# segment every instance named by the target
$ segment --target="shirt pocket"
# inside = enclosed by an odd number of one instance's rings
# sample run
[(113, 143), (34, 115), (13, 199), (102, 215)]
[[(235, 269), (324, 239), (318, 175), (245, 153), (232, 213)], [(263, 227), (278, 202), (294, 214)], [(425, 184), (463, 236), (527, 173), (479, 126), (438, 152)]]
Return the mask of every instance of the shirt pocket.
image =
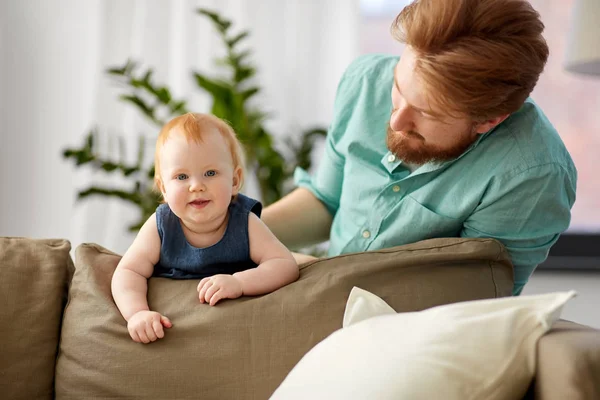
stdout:
[(462, 227), (462, 220), (442, 215), (415, 200), (411, 196), (406, 196), (396, 211), (395, 219), (404, 223), (400, 226), (396, 230), (401, 238), (401, 244), (413, 243), (418, 241), (432, 238), (451, 237), (457, 237)]

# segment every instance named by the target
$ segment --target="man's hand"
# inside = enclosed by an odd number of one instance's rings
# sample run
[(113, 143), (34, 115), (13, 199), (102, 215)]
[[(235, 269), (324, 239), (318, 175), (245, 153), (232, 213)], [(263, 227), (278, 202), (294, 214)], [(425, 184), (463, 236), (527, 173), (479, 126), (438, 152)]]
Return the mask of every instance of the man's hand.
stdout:
[(128, 321), (127, 328), (132, 339), (136, 342), (146, 344), (157, 340), (164, 337), (164, 328), (168, 328), (172, 327), (171, 321), (166, 317), (157, 312), (146, 310), (142, 310), (134, 314)]
[(197, 286), (197, 290), (199, 294), (199, 301), (202, 303), (209, 303), (212, 307), (219, 301), (225, 298), (234, 299), (243, 295), (243, 289), (240, 281), (231, 275), (220, 274), (202, 279)]

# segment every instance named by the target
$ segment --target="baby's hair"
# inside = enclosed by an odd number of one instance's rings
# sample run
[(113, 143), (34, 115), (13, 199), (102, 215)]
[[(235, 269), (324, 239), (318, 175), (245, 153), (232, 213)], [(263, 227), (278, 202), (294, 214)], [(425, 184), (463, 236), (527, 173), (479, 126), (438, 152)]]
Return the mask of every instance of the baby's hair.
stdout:
[(244, 178), (244, 159), (242, 147), (236, 135), (231, 126), (221, 119), (210, 114), (194, 113), (186, 113), (171, 120), (164, 125), (160, 132), (156, 142), (155, 153), (155, 172), (154, 177), (155, 189), (159, 189), (162, 179), (160, 172), (160, 152), (164, 144), (173, 133), (176, 127), (178, 128), (177, 133), (182, 134), (188, 141), (192, 141), (198, 143), (202, 142), (204, 133), (209, 129), (216, 129), (222, 136), (225, 140), (229, 148), (233, 163), (233, 169), (240, 167), (241, 171), (239, 188), (242, 186)]

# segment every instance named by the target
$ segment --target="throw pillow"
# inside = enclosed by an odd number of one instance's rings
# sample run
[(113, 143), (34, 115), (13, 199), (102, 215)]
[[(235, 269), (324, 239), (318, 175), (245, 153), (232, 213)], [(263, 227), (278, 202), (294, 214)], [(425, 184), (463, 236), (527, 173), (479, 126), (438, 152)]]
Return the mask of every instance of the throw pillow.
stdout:
[(345, 328), (360, 321), (377, 316), (392, 314), (396, 314), (393, 308), (388, 305), (383, 299), (367, 291), (357, 287), (354, 287), (350, 293), (346, 306), (342, 326)]
[[(519, 400), (527, 391), (535, 370), (537, 341), (558, 318), (565, 303), (576, 294), (572, 291), (540, 295), (471, 301), (434, 307), (424, 311), (385, 315), (362, 319), (367, 316), (363, 312), (359, 322), (353, 323), (351, 316), (357, 314), (351, 307), (376, 301), (375, 295), (362, 291), (356, 291), (347, 313), (349, 326), (335, 332), (316, 346), (302, 358), (271, 397), (272, 400), (285, 399), (376, 399), (380, 400), (397, 399), (426, 400), (440, 398), (447, 400), (483, 399), (492, 400)], [(362, 302), (355, 301), (362, 297)]]

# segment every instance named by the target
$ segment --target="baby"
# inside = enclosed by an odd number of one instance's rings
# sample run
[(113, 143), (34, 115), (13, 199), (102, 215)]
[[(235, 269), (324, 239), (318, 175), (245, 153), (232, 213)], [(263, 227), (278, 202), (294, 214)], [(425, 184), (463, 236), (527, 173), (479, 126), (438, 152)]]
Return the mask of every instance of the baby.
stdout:
[(233, 299), (245, 295), (258, 295), (271, 292), (296, 280), (299, 276), (298, 267), (290, 252), (271, 232), (259, 218), (262, 207), (260, 203), (239, 193), (244, 177), (241, 147), (231, 127), (223, 121), (211, 115), (189, 113), (173, 119), (162, 128), (156, 143), (155, 160), (155, 182), (165, 201), (143, 225), (134, 241), (120, 261), (112, 279), (112, 292), (115, 302), (126, 321), (129, 333), (134, 341), (148, 343), (164, 337), (164, 329), (172, 326), (171, 320), (159, 313), (149, 310), (147, 299), (147, 279), (152, 276), (180, 279), (200, 279), (197, 290), (200, 303), (214, 305), (222, 299)]

